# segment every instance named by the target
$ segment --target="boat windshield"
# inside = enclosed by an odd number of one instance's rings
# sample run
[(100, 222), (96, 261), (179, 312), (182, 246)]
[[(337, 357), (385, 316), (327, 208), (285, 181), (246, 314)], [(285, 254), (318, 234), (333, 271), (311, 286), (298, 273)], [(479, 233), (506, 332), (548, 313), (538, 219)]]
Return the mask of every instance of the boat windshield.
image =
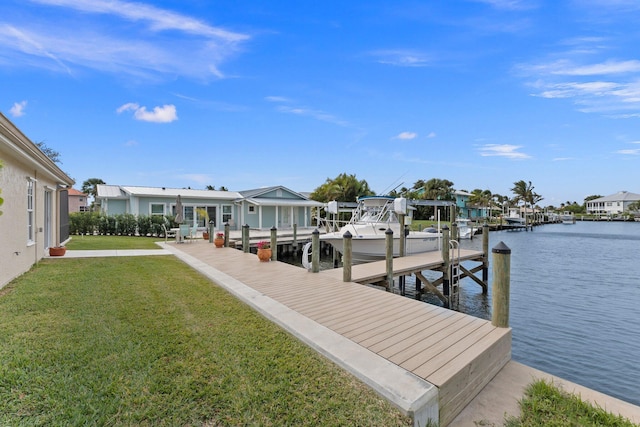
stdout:
[(398, 222), (398, 218), (392, 208), (393, 204), (390, 202), (386, 202), (378, 200), (378, 203), (372, 204), (363, 203), (356, 208), (356, 211), (352, 217), (353, 222), (380, 223)]

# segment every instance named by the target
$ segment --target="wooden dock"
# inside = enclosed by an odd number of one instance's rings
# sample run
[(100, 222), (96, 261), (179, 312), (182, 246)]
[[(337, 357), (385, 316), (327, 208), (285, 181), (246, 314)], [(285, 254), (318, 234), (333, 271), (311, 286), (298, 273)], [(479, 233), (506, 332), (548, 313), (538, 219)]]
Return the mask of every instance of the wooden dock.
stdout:
[[(443, 260), (440, 251), (435, 251), (410, 256), (393, 258), (393, 271), (394, 277), (413, 274), (417, 271), (421, 271), (438, 269), (443, 266)], [(364, 264), (357, 264), (352, 266), (352, 281), (363, 284), (379, 282), (386, 278), (386, 261), (382, 260)], [(480, 251), (476, 251), (460, 249), (460, 254), (459, 261), (469, 261), (482, 260), (484, 254)], [(338, 268), (321, 271), (320, 274), (330, 276), (336, 279), (342, 279), (343, 275), (342, 268)]]
[[(192, 244), (172, 244), (164, 245), (179, 256), (178, 251), (191, 258), (228, 276), (276, 302), (351, 341), (364, 351), (371, 352), (437, 387), (437, 414), (439, 425), (446, 426), (465, 407), (511, 358), (511, 328), (495, 328), (491, 322), (356, 283), (356, 278), (360, 281), (373, 280), (381, 275), (369, 263), (353, 267), (353, 282), (343, 282), (339, 270), (331, 270), (321, 273), (311, 273), (302, 268), (279, 262), (260, 263), (255, 255), (230, 248), (214, 248), (211, 244), (196, 241)], [(400, 275), (404, 269), (415, 270), (417, 260), (407, 257), (394, 259), (394, 269)], [(333, 351), (316, 342), (311, 345), (325, 355)], [(438, 260), (421, 259), (426, 270)], [(478, 257), (475, 252), (464, 255), (468, 257)], [(374, 377), (383, 373), (371, 372)]]

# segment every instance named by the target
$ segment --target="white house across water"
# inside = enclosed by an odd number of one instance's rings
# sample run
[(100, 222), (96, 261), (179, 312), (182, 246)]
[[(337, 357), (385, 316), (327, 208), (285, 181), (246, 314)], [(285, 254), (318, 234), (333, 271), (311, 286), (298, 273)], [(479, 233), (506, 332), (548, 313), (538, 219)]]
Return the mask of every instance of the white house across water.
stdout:
[(627, 191), (620, 191), (615, 194), (591, 200), (586, 202), (586, 210), (588, 214), (598, 214), (610, 216), (624, 213), (628, 208), (629, 205), (640, 200), (640, 194), (631, 193)]

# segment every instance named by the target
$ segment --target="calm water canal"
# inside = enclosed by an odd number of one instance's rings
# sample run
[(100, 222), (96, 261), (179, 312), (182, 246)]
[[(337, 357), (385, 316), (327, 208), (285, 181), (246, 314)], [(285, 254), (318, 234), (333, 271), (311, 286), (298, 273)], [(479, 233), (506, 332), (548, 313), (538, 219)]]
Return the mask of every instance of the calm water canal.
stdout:
[[(640, 406), (640, 369), (638, 365), (640, 354), (640, 223), (598, 222), (578, 222), (573, 225), (554, 224), (537, 227), (531, 232), (500, 231), (490, 233), (489, 249), (502, 241), (511, 249), (511, 293), (510, 324), (513, 329), (512, 358), (522, 363)], [(460, 311), (490, 320), (490, 300), (483, 296), (478, 285), (466, 278), (462, 287)], [(462, 246), (481, 250), (482, 242), (481, 235), (471, 241), (465, 241)]]

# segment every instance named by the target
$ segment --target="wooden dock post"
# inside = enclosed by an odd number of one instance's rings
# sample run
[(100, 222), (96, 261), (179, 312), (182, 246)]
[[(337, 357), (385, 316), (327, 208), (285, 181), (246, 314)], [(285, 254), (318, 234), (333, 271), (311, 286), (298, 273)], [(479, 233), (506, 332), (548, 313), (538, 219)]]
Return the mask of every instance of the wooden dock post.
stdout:
[(250, 252), (249, 243), (249, 226), (250, 225), (246, 224), (242, 226), (242, 243), (243, 251), (244, 253), (248, 253)]
[(389, 228), (385, 231), (386, 255), (386, 283), (386, 290), (389, 292), (393, 290), (393, 231)]
[(351, 282), (352, 274), (352, 234), (348, 231), (346, 231), (343, 236), (343, 282)]
[(297, 252), (298, 248), (297, 233), (297, 223), (294, 223), (293, 226), (293, 237), (292, 248), (294, 252)]
[(459, 232), (457, 223), (454, 220), (451, 224), (451, 230), (450, 235), (452, 240), (456, 240), (458, 241), (460, 240), (459, 236)]
[(229, 238), (230, 226), (228, 222), (227, 221), (224, 225), (224, 247), (229, 247)]
[(493, 273), (492, 296), (492, 324), (497, 327), (505, 328), (509, 326), (510, 281), (510, 263), (511, 249), (506, 246), (503, 242), (501, 242), (493, 248)]
[[(483, 226), (482, 232), (483, 244), (482, 243), (483, 257), (482, 280), (484, 283), (488, 283), (489, 256), (489, 226), (486, 221)], [(484, 286), (483, 290), (483, 294), (487, 294), (488, 288)]]
[(312, 264), (311, 273), (318, 273), (320, 270), (319, 266), (320, 262), (320, 251), (319, 230), (315, 229), (312, 233)]
[(277, 253), (278, 249), (277, 240), (277, 229), (274, 225), (270, 230), (270, 246), (272, 249), (272, 253), (271, 260), (276, 262), (277, 258)]
[(444, 303), (446, 308), (450, 308), (450, 270), (450, 241), (449, 228), (445, 225), (442, 229), (442, 247), (443, 269), (443, 294), (448, 302)]
[(399, 237), (399, 256), (403, 257), (404, 256), (406, 255), (406, 236), (404, 232), (405, 232), (405, 215), (401, 214), (403, 215), (398, 215), (399, 223), (399, 227), (400, 233), (402, 233)]

